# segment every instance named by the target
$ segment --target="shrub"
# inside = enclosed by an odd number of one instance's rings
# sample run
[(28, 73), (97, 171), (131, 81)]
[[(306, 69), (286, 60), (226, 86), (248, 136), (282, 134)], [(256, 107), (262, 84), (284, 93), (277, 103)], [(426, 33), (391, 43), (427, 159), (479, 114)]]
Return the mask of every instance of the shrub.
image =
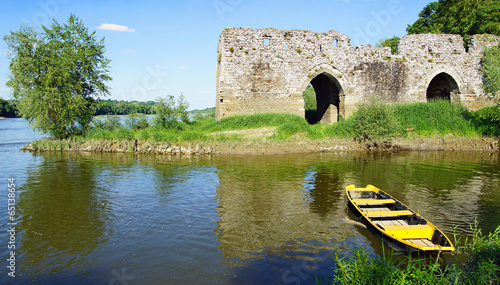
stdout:
[(471, 123), (476, 129), (479, 133), (485, 136), (493, 136), (500, 137), (500, 104), (492, 107), (487, 107), (474, 112), (470, 112), (469, 119)]
[(120, 118), (116, 116), (107, 116), (105, 120), (95, 119), (93, 121), (93, 127), (96, 129), (104, 129), (110, 131), (112, 131), (118, 129), (123, 128), (123, 126), (120, 121)]
[(355, 139), (363, 141), (371, 141), (375, 142), (382, 139), (388, 139), (394, 137), (400, 133), (401, 128), (396, 119), (392, 110), (389, 105), (384, 104), (376, 100), (371, 101), (360, 105), (356, 113), (352, 116), (353, 132)]

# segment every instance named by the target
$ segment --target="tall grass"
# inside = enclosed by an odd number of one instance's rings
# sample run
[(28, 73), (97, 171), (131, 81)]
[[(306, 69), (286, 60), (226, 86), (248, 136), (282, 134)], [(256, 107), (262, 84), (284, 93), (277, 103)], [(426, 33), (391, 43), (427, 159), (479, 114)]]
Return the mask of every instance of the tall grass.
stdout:
[[(500, 135), (500, 107), (493, 107), (489, 109), (473, 112), (468, 111), (463, 107), (443, 100), (430, 102), (390, 105), (375, 101), (360, 105), (357, 111), (350, 117), (332, 125), (308, 124), (306, 120), (297, 115), (271, 113), (233, 116), (216, 122), (214, 118), (205, 118), (201, 117), (196, 120), (187, 122), (178, 121), (173, 128), (167, 128), (157, 125), (149, 124), (145, 117), (130, 117), (124, 127), (117, 118), (111, 117), (103, 121), (96, 121), (94, 126), (84, 137), (88, 139), (162, 141), (175, 143), (194, 140), (199, 141), (213, 141), (220, 137), (211, 134), (217, 132), (252, 129), (267, 127), (275, 127), (275, 134), (268, 139), (280, 141), (298, 138), (320, 139), (331, 138), (340, 138), (357, 139), (369, 142), (385, 141), (395, 137), (410, 137), (443, 136), (450, 135), (471, 137), (485, 135)], [(223, 141), (232, 140), (241, 140), (244, 135), (232, 134), (223, 137)]]
[(469, 111), (459, 104), (455, 104), (445, 100), (434, 100), (436, 101), (417, 103), (395, 105), (391, 107), (394, 109), (394, 114), (403, 130), (414, 136), (422, 136), (445, 135), (450, 134), (462, 136), (477, 136), (478, 133), (468, 119)]
[(392, 257), (369, 258), (363, 250), (355, 250), (354, 256), (348, 259), (340, 257), (338, 253), (335, 254), (335, 266), (333, 270), (334, 278), (330, 280), (324, 280), (322, 284), (421, 284), (499, 284), (500, 278), (500, 225), (494, 232), (483, 237), (476, 223), (472, 239), (461, 246), (457, 246), (457, 257), (453, 262), (446, 264), (440, 261), (431, 261), (421, 258), (416, 260), (410, 255), (405, 259), (398, 262)]

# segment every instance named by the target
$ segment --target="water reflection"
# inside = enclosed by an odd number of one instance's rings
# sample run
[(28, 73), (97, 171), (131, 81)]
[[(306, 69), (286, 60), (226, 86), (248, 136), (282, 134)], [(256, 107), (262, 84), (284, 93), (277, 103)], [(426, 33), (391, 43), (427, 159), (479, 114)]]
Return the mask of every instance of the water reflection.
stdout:
[(178, 157), (128, 154), (48, 153), (33, 155), (29, 171), (20, 188), (19, 208), (21, 265), (24, 277), (47, 281), (108, 284), (123, 269), (139, 283), (177, 283), (181, 284), (204, 283), (222, 284), (267, 283), (315, 283), (314, 276), (328, 276), (334, 263), (330, 259), (336, 249), (348, 256), (355, 248), (362, 248), (373, 256), (389, 251), (373, 233), (355, 224), (346, 206), (345, 187), (350, 184), (362, 186), (373, 184), (393, 195), (421, 213), (449, 234), (455, 224), (459, 234), (470, 234), (469, 226), (476, 216), (485, 231), (490, 231), (498, 225), (500, 190), (499, 155), (486, 153), (404, 152), (340, 152), (342, 153), (264, 156), (188, 156)]
[(326, 249), (332, 251), (348, 238), (356, 235), (356, 231), (349, 225), (345, 224), (341, 218), (344, 212), (343, 198), (340, 194), (339, 185), (340, 175), (334, 171), (322, 169), (321, 172), (311, 172), (310, 161), (287, 156), (277, 156), (273, 157), (232, 157), (218, 163), (220, 185), (217, 190), (219, 218), (216, 233), (220, 242), (219, 248), (222, 252), (227, 263), (231, 265), (246, 264), (249, 260), (265, 258), (274, 255), (289, 259), (314, 258), (314, 254)]
[(87, 161), (81, 159), (76, 155), (71, 156), (59, 153), (44, 154), (44, 159), (34, 171), (28, 174), (27, 181), (23, 186), (22, 197), (19, 202), (20, 226), (22, 233), (22, 245), (20, 252), (23, 263), (23, 270), (34, 276), (46, 276), (69, 267), (88, 268), (93, 266), (86, 257), (107, 240), (106, 222), (109, 218), (109, 211), (106, 206), (108, 198), (106, 190), (97, 186), (95, 179), (96, 169)]

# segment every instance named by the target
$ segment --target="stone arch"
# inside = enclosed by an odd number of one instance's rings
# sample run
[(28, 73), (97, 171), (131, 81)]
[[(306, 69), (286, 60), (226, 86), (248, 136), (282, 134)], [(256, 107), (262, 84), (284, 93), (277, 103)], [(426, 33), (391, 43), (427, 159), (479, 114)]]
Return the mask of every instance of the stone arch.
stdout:
[(448, 100), (454, 102), (460, 102), (460, 92), (461, 88), (458, 74), (450, 70), (441, 70), (433, 72), (429, 75), (427, 79), (426, 98), (427, 101), (435, 99), (443, 99)]
[(327, 124), (331, 124), (338, 121), (340, 116), (345, 116), (344, 99), (343, 79), (343, 75), (337, 70), (328, 65), (322, 65), (311, 69), (302, 85), (301, 90), (304, 91), (310, 83), (312, 85), (316, 94), (316, 100), (317, 106), (316, 119), (312, 121)]

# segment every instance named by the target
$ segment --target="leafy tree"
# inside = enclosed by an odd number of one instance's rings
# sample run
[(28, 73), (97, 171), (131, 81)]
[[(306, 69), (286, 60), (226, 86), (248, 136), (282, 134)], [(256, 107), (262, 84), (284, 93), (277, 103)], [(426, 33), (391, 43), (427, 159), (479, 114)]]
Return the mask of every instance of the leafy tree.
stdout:
[(189, 123), (190, 122), (189, 117), (187, 110), (189, 108), (189, 104), (185, 99), (184, 95), (181, 92), (181, 95), (178, 100), (177, 103), (176, 110), (176, 114), (182, 122), (187, 123)]
[(433, 33), (442, 33), (459, 34), (466, 38), (471, 35), (487, 33), (489, 34), (500, 35), (500, 23), (498, 20), (500, 17), (500, 1), (496, 0), (441, 0), (429, 3), (419, 14), (419, 19), (413, 24), (407, 27), (408, 34)]
[(441, 4), (437, 2), (432, 2), (424, 7), (422, 11), (419, 14), (419, 18), (413, 25), (408, 25), (407, 30), (408, 34), (433, 33), (438, 33), (441, 31), (440, 16), (438, 13), (438, 10)]
[(170, 128), (175, 126), (177, 122), (175, 114), (175, 101), (174, 96), (170, 95), (165, 98), (157, 97), (157, 103), (153, 106), (154, 111), (157, 116), (153, 119), (155, 124), (164, 128)]
[(72, 14), (64, 25), (54, 21), (50, 27), (43, 26), (44, 33), (39, 34), (33, 27), (22, 26), (19, 31), (12, 32), (3, 38), (12, 52), (10, 56), (10, 74), (7, 86), (12, 87), (14, 98), (18, 100), (19, 113), (29, 122), (32, 127), (51, 134), (55, 138), (66, 138), (74, 134), (80, 134), (86, 132), (95, 113), (96, 99), (109, 94), (109, 88), (104, 84), (111, 79), (108, 73), (110, 60), (104, 56), (105, 50), (103, 39), (97, 40), (95, 36), (95, 32), (91, 33), (77, 17)]
[(391, 47), (391, 52), (392, 54), (396, 54), (397, 52), (397, 45), (400, 39), (399, 37), (395, 36), (391, 38), (381, 39), (377, 45), (375, 46), (382, 47)]
[(180, 127), (179, 122), (189, 123), (190, 122), (188, 114), (187, 109), (190, 105), (185, 101), (185, 97), (182, 93), (176, 104), (174, 96), (169, 95), (165, 98), (157, 97), (157, 103), (153, 107), (154, 112), (157, 115), (154, 119), (154, 123), (164, 128), (171, 128)]

